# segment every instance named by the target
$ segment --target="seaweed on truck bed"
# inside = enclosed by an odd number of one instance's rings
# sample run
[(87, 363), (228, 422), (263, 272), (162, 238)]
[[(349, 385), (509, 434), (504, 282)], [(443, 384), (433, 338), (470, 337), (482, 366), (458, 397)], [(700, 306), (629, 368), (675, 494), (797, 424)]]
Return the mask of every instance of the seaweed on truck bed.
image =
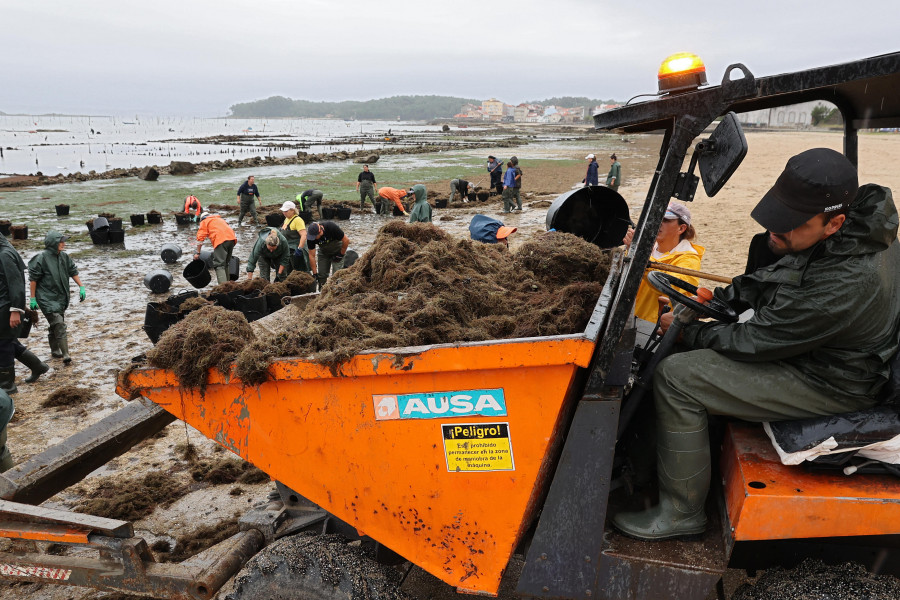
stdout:
[(250, 340), (256, 339), (253, 331), (243, 314), (216, 306), (206, 306), (193, 311), (184, 319), (173, 325), (164, 333), (154, 348), (147, 352), (147, 358), (150, 364), (157, 367), (173, 370), (183, 387), (205, 389), (208, 369), (215, 367), (226, 372), (239, 351)]
[(326, 364), (337, 364), (366, 349), (576, 333), (585, 329), (610, 267), (610, 254), (572, 234), (544, 233), (512, 255), (506, 247), (454, 238), (433, 224), (392, 222), (382, 229), (371, 248), (350, 268), (334, 274), (318, 298), (305, 307), (300, 323), (271, 339), (247, 345), (237, 357), (237, 375), (252, 385), (266, 380), (269, 358), (288, 356), (305, 356)]
[[(610, 254), (576, 236), (557, 232), (539, 234), (514, 254), (501, 244), (486, 244), (452, 237), (434, 224), (397, 222), (384, 226), (372, 246), (352, 267), (334, 273), (320, 295), (308, 304), (289, 328), (265, 340), (257, 340), (242, 315), (218, 307), (198, 309), (168, 330), (147, 357), (153, 366), (172, 369), (185, 387), (203, 387), (208, 367), (226, 369), (237, 355), (236, 373), (247, 384), (265, 382), (271, 358), (299, 356), (334, 366), (365, 350), (432, 344), (568, 334), (584, 331), (610, 269)], [(300, 278), (312, 283), (310, 275), (294, 272), (285, 283), (290, 289)]]

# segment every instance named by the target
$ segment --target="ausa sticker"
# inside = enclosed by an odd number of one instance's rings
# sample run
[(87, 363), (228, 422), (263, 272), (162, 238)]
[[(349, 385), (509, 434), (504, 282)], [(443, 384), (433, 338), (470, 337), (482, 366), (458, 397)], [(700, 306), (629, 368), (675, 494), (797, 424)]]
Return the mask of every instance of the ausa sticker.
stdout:
[(441, 426), (448, 471), (453, 472), (515, 471), (508, 423), (478, 423), (476, 424), (442, 424)]
[(478, 416), (483, 417), (507, 416), (504, 389), (493, 389), (465, 390), (388, 395), (372, 395), (376, 420), (419, 419)]

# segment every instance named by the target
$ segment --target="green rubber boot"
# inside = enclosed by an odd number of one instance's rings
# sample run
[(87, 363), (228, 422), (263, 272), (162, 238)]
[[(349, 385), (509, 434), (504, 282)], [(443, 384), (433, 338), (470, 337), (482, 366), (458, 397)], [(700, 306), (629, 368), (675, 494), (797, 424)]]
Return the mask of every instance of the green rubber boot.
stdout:
[(23, 380), (27, 383), (32, 383), (38, 380), (38, 378), (49, 370), (49, 366), (41, 360), (29, 350), (26, 350), (16, 359), (31, 370), (31, 374)]
[(642, 512), (617, 514), (612, 520), (615, 527), (630, 537), (643, 540), (657, 540), (702, 534), (705, 530), (707, 521), (704, 507), (710, 484), (711, 465), (708, 433), (705, 427), (695, 432), (659, 432), (657, 437), (658, 451), (659, 504)]
[(0, 389), (1, 389), (8, 394), (14, 394), (18, 392), (18, 389), (15, 382), (15, 366), (11, 367), (6, 367), (0, 368)]
[(54, 358), (62, 358), (62, 354), (59, 347), (56, 337), (51, 330), (51, 332), (48, 332), (48, 340), (49, 346), (51, 350), (51, 356)]
[(67, 333), (63, 333), (57, 337), (57, 341), (62, 357), (63, 362), (67, 364), (71, 362), (71, 358), (69, 354), (68, 346)]

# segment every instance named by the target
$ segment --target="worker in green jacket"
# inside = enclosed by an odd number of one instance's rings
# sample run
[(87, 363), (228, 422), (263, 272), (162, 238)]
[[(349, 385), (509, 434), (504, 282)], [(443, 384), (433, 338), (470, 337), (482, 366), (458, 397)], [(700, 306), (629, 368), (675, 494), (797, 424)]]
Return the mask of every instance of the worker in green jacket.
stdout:
[(79, 301), (85, 301), (86, 291), (78, 274), (78, 270), (70, 256), (64, 250), (66, 237), (58, 231), (49, 230), (44, 239), (45, 249), (30, 260), (28, 264), (30, 287), (30, 300), (29, 307), (33, 310), (40, 308), (48, 323), (48, 339), (52, 358), (61, 358), (66, 365), (72, 361), (68, 349), (67, 328), (64, 318), (64, 314), (69, 305), (70, 292), (69, 279), (73, 279), (79, 287)]
[(19, 392), (15, 382), (15, 360), (19, 360), (31, 369), (31, 375), (25, 379), (25, 383), (32, 383), (49, 370), (49, 366), (43, 362), (18, 341), (26, 308), (25, 264), (20, 255), (4, 236), (0, 233), (0, 388), (8, 394)]
[(621, 164), (618, 162), (616, 154), (612, 154), (610, 157), (610, 169), (607, 176), (606, 185), (616, 191), (618, 190), (621, 182)]
[(257, 240), (248, 259), (246, 269), (248, 279), (252, 279), (254, 271), (259, 264), (259, 277), (271, 282), (270, 269), (276, 270), (276, 281), (283, 281), (292, 271), (290, 260), (291, 250), (285, 236), (275, 228), (264, 228), (259, 232)]
[(15, 409), (13, 400), (6, 392), (0, 389), (0, 472), (5, 472), (14, 466), (7, 444), (7, 426), (13, 416)]
[[(769, 232), (767, 242), (775, 261), (734, 279), (731, 285), (716, 290), (715, 296), (740, 312), (752, 308), (752, 317), (739, 323), (691, 322), (683, 328), (683, 343), (692, 350), (668, 356), (660, 362), (652, 379), (657, 418), (657, 471), (660, 504), (640, 513), (620, 513), (613, 518), (614, 525), (632, 538), (655, 540), (703, 533), (706, 523), (704, 508), (711, 472), (707, 414), (728, 416), (755, 422), (800, 419), (866, 409), (878, 403), (878, 395), (890, 376), (890, 361), (897, 353), (900, 334), (900, 243), (897, 238), (899, 217), (889, 189), (871, 184), (858, 188), (857, 170), (843, 154), (819, 147), (792, 157), (776, 182), (750, 215)], [(670, 312), (660, 319), (665, 330), (673, 320)]]
[(425, 186), (421, 184), (416, 184), (410, 190), (409, 195), (415, 195), (415, 201), (409, 212), (409, 222), (432, 222), (432, 207), (427, 201), (427, 191)]

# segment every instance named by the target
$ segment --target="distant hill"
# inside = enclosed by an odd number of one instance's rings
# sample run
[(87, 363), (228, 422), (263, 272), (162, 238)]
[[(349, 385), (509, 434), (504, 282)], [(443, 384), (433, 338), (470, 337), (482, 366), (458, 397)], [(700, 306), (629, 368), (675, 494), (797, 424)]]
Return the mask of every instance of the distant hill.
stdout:
[(274, 96), (267, 99), (232, 105), (229, 116), (238, 118), (283, 117), (300, 117), (319, 118), (328, 116), (347, 119), (387, 119), (422, 120), (451, 117), (466, 103), (475, 103), (480, 104), (481, 100), (441, 96), (401, 96), (363, 101), (315, 102), (304, 100), (295, 100), (280, 96)]
[[(482, 101), (477, 99), (429, 95), (417, 95), (413, 96), (401, 96), (363, 101), (315, 102), (304, 100), (295, 100), (281, 96), (273, 96), (266, 99), (231, 105), (229, 116), (237, 118), (268, 118), (297, 117), (314, 118), (331, 117), (347, 119), (384, 119), (427, 120), (438, 118), (448, 118), (458, 113), (465, 104), (475, 104), (480, 106)], [(592, 107), (605, 102), (611, 103), (615, 100), (604, 100), (581, 97), (555, 97), (530, 103), (562, 108), (587, 107), (588, 111)]]

